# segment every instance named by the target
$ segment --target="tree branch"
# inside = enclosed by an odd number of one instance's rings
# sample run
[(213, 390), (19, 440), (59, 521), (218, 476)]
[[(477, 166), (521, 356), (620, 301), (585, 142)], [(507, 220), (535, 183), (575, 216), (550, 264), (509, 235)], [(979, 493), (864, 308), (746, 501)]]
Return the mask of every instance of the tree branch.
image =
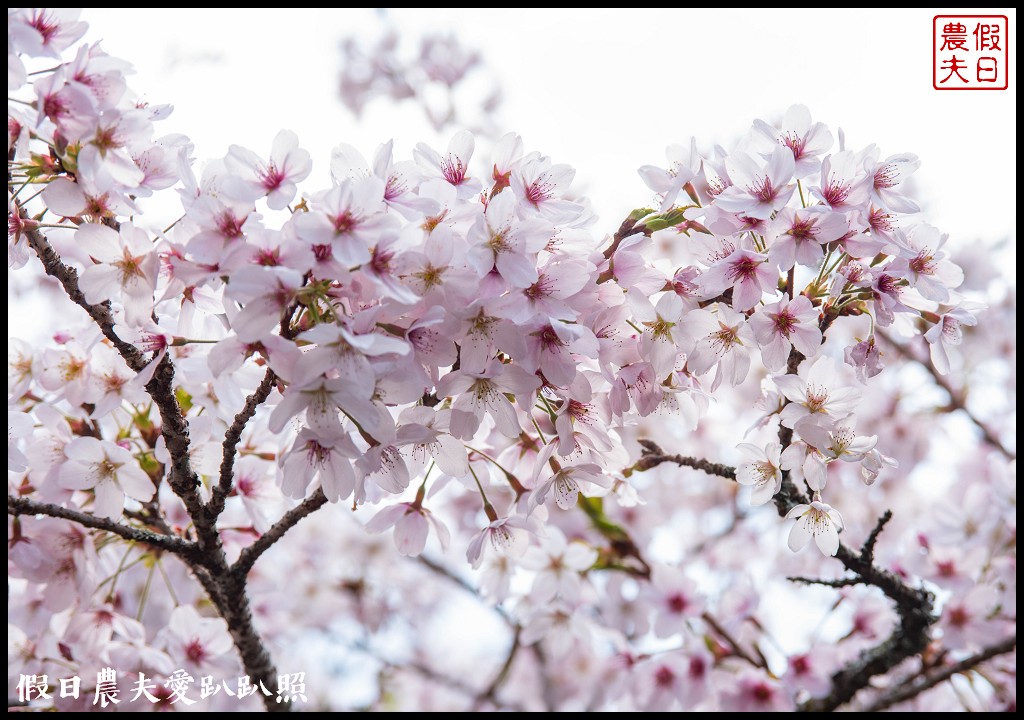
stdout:
[(874, 557), (874, 550), (878, 537), (885, 526), (892, 518), (892, 511), (887, 509), (879, 519), (863, 545), (861, 551), (861, 558), (866, 562), (873, 563)]
[(258, 558), (301, 520), (314, 512), (327, 503), (327, 498), (319, 487), (314, 493), (297, 506), (288, 511), (265, 533), (249, 546), (243, 549), (239, 557), (230, 569), (231, 574), (244, 580)]
[(15, 517), (23, 515), (41, 515), (68, 520), (88, 528), (109, 532), (130, 541), (146, 544), (154, 548), (180, 555), (193, 562), (200, 551), (194, 542), (174, 536), (160, 534), (147, 530), (124, 525), (115, 521), (53, 504), (33, 501), (26, 498), (15, 497), (8, 494), (8, 514)]
[(214, 487), (208, 507), (211, 514), (216, 517), (223, 512), (226, 500), (232, 489), (234, 477), (233, 470), (238, 444), (248, 421), (255, 415), (256, 410), (267, 398), (271, 392), (277, 378), (272, 369), (268, 368), (262, 381), (253, 393), (249, 395), (242, 410), (237, 413), (227, 431), (222, 445), (223, 449), (218, 485)]
[[(195, 523), (201, 544), (212, 544), (211, 530), (212, 523), (206, 522), (201, 501), (196, 491), (200, 483), (191, 465), (189, 454), (189, 430), (173, 392), (174, 368), (170, 358), (165, 354), (146, 388), (160, 412), (161, 432), (172, 460), (168, 480), (173, 490), (184, 503)], [(27, 242), (37, 255), (46, 273), (59, 281), (68, 297), (91, 317), (102, 333), (113, 345), (131, 370), (139, 373), (148, 363), (143, 353), (136, 347), (121, 338), (114, 329), (115, 324), (109, 303), (89, 304), (80, 288), (77, 271), (64, 263), (38, 228), (30, 227), (23, 232)], [(18, 212), (23, 219), (28, 219), (24, 210), (18, 206)]]
[(736, 474), (736, 469), (726, 465), (686, 456), (667, 454), (653, 441), (642, 438), (639, 442), (643, 449), (642, 457), (629, 470), (634, 471), (644, 471), (666, 462), (674, 463), (680, 466), (684, 466), (703, 471), (708, 474), (735, 480)]
[(765, 662), (759, 659), (756, 659), (742, 647), (739, 643), (710, 613), (706, 611), (700, 616), (716, 634), (727, 644), (733, 655), (746, 661), (755, 667), (767, 669)]
[(246, 673), (253, 679), (254, 684), (261, 682), (270, 692), (269, 696), (261, 694), (265, 709), (269, 712), (289, 712), (292, 705), (288, 702), (277, 702), (278, 685), (276, 668), (271, 657), (254, 625), (244, 576), (238, 577), (229, 571), (225, 561), (219, 561), (224, 564), (212, 563), (217, 567), (209, 572), (195, 573), (225, 621)]
[(862, 578), (858, 577), (849, 578), (829, 579), (813, 578), (801, 576), (788, 576), (787, 580), (794, 582), (811, 585), (815, 584), (835, 588), (840, 588), (859, 585), (865, 582)]
[[(823, 712), (832, 711), (852, 699), (859, 690), (868, 686), (872, 677), (885, 673), (925, 649), (929, 640), (929, 628), (936, 620), (933, 595), (923, 589), (910, 587), (898, 576), (873, 564), (874, 544), (888, 519), (884, 514), (859, 553), (840, 543), (836, 558), (856, 576), (843, 584), (865, 584), (877, 587), (895, 603), (900, 622), (890, 637), (877, 646), (867, 650), (832, 676), (832, 690), (827, 696), (806, 701), (798, 708), (802, 711)], [(735, 468), (695, 458), (667, 455), (655, 444), (649, 441), (642, 441), (645, 452), (633, 469), (648, 469), (664, 462), (671, 462), (735, 480)], [(784, 517), (796, 505), (809, 503), (809, 499), (798, 490), (790, 478), (788, 472), (784, 472), (782, 486), (774, 501), (779, 515)], [(792, 442), (792, 429), (780, 427), (780, 439), (785, 448)], [(794, 372), (800, 361), (794, 349), (789, 365)]]
[(864, 709), (863, 712), (879, 712), (899, 703), (907, 701), (949, 679), (954, 675), (969, 671), (984, 662), (997, 656), (1011, 652), (1015, 649), (1016, 641), (1016, 634), (984, 649), (978, 653), (947, 667), (926, 674), (917, 680), (909, 683), (901, 683), (889, 692), (882, 695)]
[[(296, 517), (286, 526), (281, 525), (295, 510), (288, 514), (268, 534), (278, 532), (274, 537), (265, 536), (243, 553), (248, 565), (241, 558), (238, 572), (228, 564), (216, 523), (218, 517), (201, 499), (197, 490), (201, 482), (192, 467), (189, 451), (189, 427), (174, 394), (174, 366), (169, 356), (165, 354), (145, 387), (158, 409), (161, 420), (161, 432), (171, 459), (168, 475), (169, 485), (183, 503), (194, 525), (198, 539), (189, 558), (189, 565), (225, 621), (246, 672), (256, 682), (262, 682), (272, 695), (262, 697), (267, 711), (290, 711), (290, 703), (277, 701), (277, 673), (272, 660), (253, 624), (246, 587), (246, 572), (258, 556), (303, 515)], [(68, 297), (86, 311), (133, 371), (139, 372), (149, 364), (140, 350), (117, 335), (108, 302), (94, 305), (87, 302), (79, 286), (77, 272), (62, 261), (38, 228), (25, 229), (27, 241), (39, 258), (46, 272), (60, 281)], [(59, 515), (94, 528), (100, 519), (84, 514)], [(113, 527), (100, 527), (120, 534), (118, 523), (111, 523)], [(19, 207), (18, 212), (24, 218), (24, 211)], [(155, 538), (167, 537), (153, 534)]]
[[(24, 238), (39, 258), (46, 273), (59, 281), (68, 297), (91, 317), (105, 337), (110, 341), (129, 367), (136, 372), (141, 371), (147, 364), (144, 354), (136, 347), (119, 337), (114, 329), (115, 323), (108, 302), (94, 305), (87, 302), (79, 286), (77, 271), (63, 263), (44, 235), (37, 228), (29, 227), (24, 230)], [(23, 220), (31, 221), (24, 209), (18, 206), (18, 212)]]

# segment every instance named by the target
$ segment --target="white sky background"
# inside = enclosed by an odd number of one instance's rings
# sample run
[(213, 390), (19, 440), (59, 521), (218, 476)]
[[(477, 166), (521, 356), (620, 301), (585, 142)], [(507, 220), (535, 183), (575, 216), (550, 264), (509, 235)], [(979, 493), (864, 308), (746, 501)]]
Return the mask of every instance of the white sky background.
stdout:
[[(635, 170), (642, 164), (663, 164), (665, 146), (696, 136), (703, 150), (716, 142), (728, 147), (759, 117), (776, 121), (793, 102), (809, 105), (814, 120), (843, 127), (851, 150), (876, 142), (884, 155), (914, 151), (923, 161), (916, 183), (927, 219), (959, 242), (1005, 238), (1015, 232), (1016, 172), (1016, 10), (958, 11), (1009, 15), (1010, 67), (1008, 91), (949, 92), (932, 89), (932, 16), (957, 10), (421, 10), (387, 10), (412, 48), (419, 33), (454, 32), (466, 47), (479, 50), (504, 89), (501, 125), (522, 135), (528, 147), (578, 168), (577, 183), (588, 192), (601, 219), (598, 229), (612, 231), (629, 210), (651, 199)], [(86, 9), (91, 39), (103, 39), (106, 51), (130, 60), (138, 71), (130, 86), (154, 102), (171, 102), (177, 110), (158, 132), (181, 131), (196, 143), (196, 158), (222, 156), (233, 142), (265, 155), (278, 129), (292, 128), (313, 157), (314, 173), (305, 189), (326, 187), (330, 148), (344, 140), (371, 156), (377, 144), (394, 137), (397, 157), (407, 157), (420, 139), (442, 146), (416, 107), (377, 100), (359, 124), (338, 97), (341, 37), (354, 34), (372, 40), (382, 32), (381, 14), (368, 10), (244, 10)]]

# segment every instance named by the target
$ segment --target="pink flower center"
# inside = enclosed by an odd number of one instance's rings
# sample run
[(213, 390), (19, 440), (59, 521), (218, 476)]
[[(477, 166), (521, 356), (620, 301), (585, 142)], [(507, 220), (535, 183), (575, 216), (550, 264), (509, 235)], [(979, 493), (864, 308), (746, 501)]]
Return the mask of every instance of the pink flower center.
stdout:
[(778, 191), (774, 188), (770, 178), (765, 177), (763, 178), (757, 176), (747, 190), (757, 199), (762, 202), (768, 203), (774, 200)]
[(706, 672), (706, 664), (703, 658), (694, 656), (690, 659), (689, 666), (689, 676), (694, 679), (702, 678)]
[(332, 222), (336, 234), (342, 235), (351, 233), (358, 225), (358, 220), (350, 211), (346, 210), (336, 217), (332, 218)]
[(286, 175), (283, 169), (278, 169), (272, 161), (265, 171), (260, 174), (260, 181), (265, 190), (269, 193), (279, 188), (286, 178)]
[(272, 267), (281, 265), (280, 258), (280, 253), (279, 248), (274, 248), (272, 249), (263, 249), (258, 252), (255, 259), (257, 265)]
[(755, 278), (757, 270), (761, 263), (760, 260), (746, 256), (745, 255), (732, 263), (729, 269), (729, 276), (733, 283), (751, 280)]
[(242, 236), (242, 228), (245, 218), (238, 219), (229, 211), (225, 211), (218, 216), (216, 221), (218, 231), (226, 238), (236, 238)]
[(817, 413), (824, 412), (829, 398), (829, 392), (827, 387), (814, 385), (808, 385), (806, 395), (807, 399), (806, 406), (810, 413)]
[(43, 11), (33, 15), (29, 24), (34, 28), (42, 35), (44, 45), (48, 43), (60, 27), (59, 22), (54, 19)]
[(185, 648), (185, 655), (192, 663), (199, 664), (208, 655), (198, 639), (192, 639)]
[(547, 181), (545, 176), (542, 176), (529, 185), (526, 189), (525, 194), (527, 200), (536, 206), (542, 202), (552, 197), (554, 189), (553, 184)]
[(399, 197), (407, 192), (408, 188), (402, 175), (398, 174), (388, 176), (387, 184), (385, 188), (384, 197), (385, 201), (391, 201)]
[(882, 209), (873, 207), (872, 208), (868, 218), (868, 222), (871, 229), (876, 232), (890, 232), (893, 228), (893, 216)]
[(834, 206), (844, 204), (848, 197), (852, 189), (850, 185), (832, 175), (823, 191), (823, 196), (828, 204)]
[(687, 598), (681, 593), (675, 593), (667, 598), (667, 605), (670, 611), (676, 614), (683, 614), (690, 603)]
[(949, 613), (949, 623), (954, 627), (961, 628), (965, 626), (971, 618), (964, 607), (953, 607)]
[(927, 253), (930, 251), (926, 249), (920, 252), (918, 256), (913, 259), (909, 262), (910, 269), (917, 273), (927, 275), (934, 274), (936, 268), (933, 256)]
[(893, 187), (899, 183), (899, 172), (894, 164), (887, 164), (877, 169), (874, 175), (874, 186), (876, 189)]
[(664, 688), (671, 687), (675, 679), (675, 675), (670, 668), (664, 666), (660, 666), (655, 673), (654, 677), (656, 685), (660, 688)]
[(523, 291), (523, 294), (529, 299), (535, 301), (550, 296), (553, 289), (553, 281), (545, 275), (542, 274), (537, 281)]
[(466, 180), (466, 168), (461, 159), (453, 155), (448, 155), (441, 163), (441, 169), (444, 177), (451, 185), (460, 185)]
[(788, 338), (798, 324), (797, 318), (790, 313), (787, 309), (777, 314), (772, 315), (776, 332)]
[(766, 703), (770, 702), (774, 694), (773, 689), (765, 683), (756, 683), (750, 690), (751, 697), (757, 702), (766, 704)]
[(791, 227), (787, 232), (792, 237), (797, 240), (813, 240), (817, 234), (814, 220), (810, 218), (796, 218)]
[(794, 131), (788, 131), (780, 140), (781, 144), (791, 149), (795, 160), (801, 159), (804, 153), (806, 143), (806, 139), (801, 137)]

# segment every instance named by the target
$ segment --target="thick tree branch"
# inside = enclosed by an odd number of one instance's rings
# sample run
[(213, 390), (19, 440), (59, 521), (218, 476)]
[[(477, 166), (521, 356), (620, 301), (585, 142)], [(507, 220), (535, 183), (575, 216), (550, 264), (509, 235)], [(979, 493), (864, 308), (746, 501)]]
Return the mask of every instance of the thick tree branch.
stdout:
[(247, 675), (253, 679), (253, 684), (263, 683), (269, 692), (270, 696), (260, 694), (267, 712), (289, 712), (292, 704), (285, 702), (277, 702), (278, 685), (276, 668), (271, 657), (254, 625), (244, 577), (239, 578), (229, 571), (224, 561), (219, 561), (224, 564), (210, 571), (196, 574), (226, 623)]
[(1000, 655), (1014, 651), (1016, 644), (1016, 634), (965, 659), (946, 667), (934, 670), (908, 683), (900, 683), (889, 692), (883, 694), (862, 711), (867, 712), (877, 712), (911, 699), (945, 681), (957, 674), (968, 672), (984, 662)]
[(327, 498), (319, 487), (314, 493), (297, 506), (288, 511), (265, 533), (252, 544), (243, 549), (239, 557), (230, 569), (231, 573), (239, 579), (244, 579), (258, 558), (301, 520), (314, 512), (327, 503)]
[(23, 515), (41, 515), (68, 520), (88, 528), (110, 532), (127, 540), (148, 545), (154, 548), (180, 555), (189, 560), (195, 560), (199, 551), (196, 543), (179, 537), (164, 535), (147, 530), (124, 525), (113, 520), (66, 508), (54, 504), (38, 502), (8, 495), (8, 514), (15, 517)]

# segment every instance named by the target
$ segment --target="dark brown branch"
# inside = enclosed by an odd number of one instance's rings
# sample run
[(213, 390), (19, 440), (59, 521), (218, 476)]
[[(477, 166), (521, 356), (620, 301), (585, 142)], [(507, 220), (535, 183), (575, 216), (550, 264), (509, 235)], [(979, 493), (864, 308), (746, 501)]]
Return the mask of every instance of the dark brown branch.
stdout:
[(219, 558), (209, 572), (197, 572), (196, 575), (226, 623), (247, 675), (253, 679), (253, 684), (263, 683), (269, 692), (269, 697), (260, 693), (265, 709), (269, 712), (290, 712), (291, 704), (287, 702), (277, 702), (278, 685), (276, 668), (271, 657), (254, 625), (244, 576), (238, 577), (228, 570), (225, 562)]
[(857, 577), (850, 578), (828, 579), (814, 578), (799, 576), (788, 576), (787, 580), (794, 582), (811, 585), (815, 584), (835, 588), (840, 588), (864, 584), (864, 579)]
[(238, 578), (243, 580), (259, 557), (301, 520), (314, 512), (327, 503), (327, 498), (319, 487), (314, 493), (297, 506), (287, 512), (264, 534), (249, 546), (243, 549), (239, 557), (230, 569), (231, 573)]
[(208, 506), (210, 513), (215, 517), (220, 515), (224, 510), (226, 499), (232, 490), (234, 477), (233, 468), (241, 436), (248, 422), (255, 414), (256, 410), (269, 396), (276, 380), (275, 372), (268, 368), (262, 381), (253, 393), (249, 395), (243, 408), (234, 418), (232, 423), (225, 433), (218, 485), (214, 487), (211, 499)]
[[(94, 305), (87, 302), (79, 286), (77, 271), (63, 263), (46, 238), (37, 228), (25, 228), (24, 235), (28, 244), (38, 256), (46, 273), (59, 281), (68, 297), (91, 317), (105, 337), (110, 341), (129, 367), (136, 372), (141, 371), (147, 364), (144, 354), (136, 347), (119, 337), (114, 329), (115, 323), (108, 302)], [(18, 211), (24, 219), (28, 219), (27, 213), (19, 207)]]
[(53, 504), (38, 502), (8, 495), (8, 514), (15, 517), (23, 515), (41, 515), (68, 520), (88, 528), (109, 532), (130, 541), (145, 544), (157, 549), (180, 555), (190, 560), (194, 560), (198, 553), (198, 547), (194, 542), (174, 536), (164, 535), (140, 528), (124, 525), (113, 520), (66, 508)]
[(708, 474), (735, 480), (736, 474), (735, 468), (725, 465), (687, 456), (666, 454), (656, 443), (643, 438), (639, 442), (643, 449), (642, 457), (632, 466), (631, 471), (644, 471), (667, 462), (700, 470)]
[(878, 537), (885, 526), (892, 518), (892, 511), (887, 509), (879, 519), (863, 545), (861, 551), (861, 558), (866, 562), (873, 563), (874, 557), (874, 550)]
[(909, 683), (901, 683), (890, 692), (884, 694), (866, 707), (863, 712), (875, 712), (883, 710), (899, 703), (907, 701), (949, 679), (954, 675), (970, 671), (982, 663), (993, 658), (1014, 651), (1016, 644), (1016, 634), (965, 659), (946, 667), (932, 671)]

